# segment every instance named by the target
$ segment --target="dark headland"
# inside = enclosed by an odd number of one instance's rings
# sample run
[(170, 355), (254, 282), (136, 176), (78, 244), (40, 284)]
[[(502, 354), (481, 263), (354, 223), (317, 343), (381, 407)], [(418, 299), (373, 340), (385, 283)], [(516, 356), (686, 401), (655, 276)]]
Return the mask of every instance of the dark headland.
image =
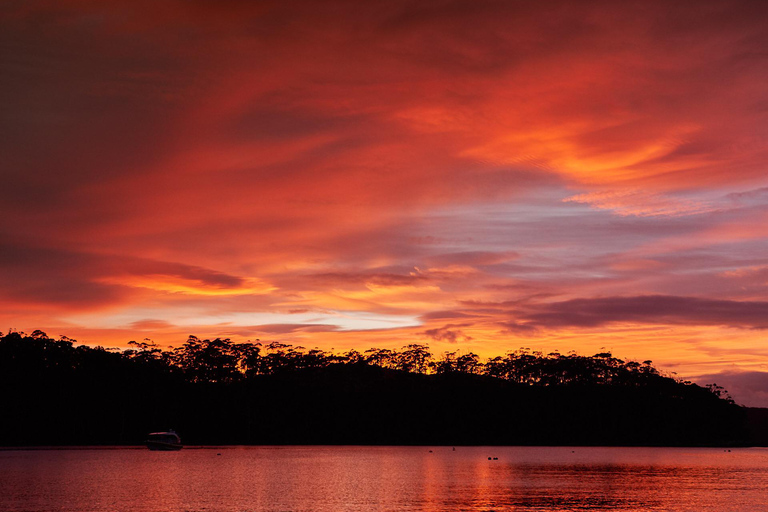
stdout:
[(625, 362), (606, 353), (591, 356), (544, 354), (521, 350), (481, 362), (475, 354), (444, 354), (435, 358), (424, 345), (411, 344), (398, 351), (379, 349), (338, 354), (280, 344), (234, 343), (226, 339), (202, 340), (191, 336), (181, 347), (164, 352), (150, 343), (134, 343), (131, 349), (122, 351), (79, 345), (67, 338), (53, 339), (38, 330), (29, 335), (13, 331), (0, 338), (0, 405), (4, 418), (0, 425), (0, 446), (139, 445), (148, 432), (175, 428), (188, 445), (253, 444), (502, 445), (734, 446), (766, 445), (768, 440), (768, 409), (745, 408), (733, 403), (721, 387), (704, 387), (660, 374), (649, 362)]

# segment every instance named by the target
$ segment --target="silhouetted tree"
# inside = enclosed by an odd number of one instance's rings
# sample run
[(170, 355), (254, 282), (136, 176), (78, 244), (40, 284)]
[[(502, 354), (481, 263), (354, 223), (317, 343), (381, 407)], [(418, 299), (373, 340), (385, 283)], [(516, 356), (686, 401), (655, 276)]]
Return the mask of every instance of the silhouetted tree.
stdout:
[(388, 349), (383, 349), (373, 348), (365, 351), (366, 357), (366, 361), (370, 364), (384, 368), (394, 368), (397, 366), (398, 352)]
[(394, 358), (394, 368), (408, 372), (413, 372), (423, 374), (427, 373), (430, 366), (431, 354), (429, 351), (428, 346), (419, 344), (409, 344), (403, 348), (403, 351), (396, 354)]
[(236, 379), (239, 375), (238, 367), (239, 359), (238, 348), (228, 339), (217, 338), (213, 340), (201, 340), (195, 336), (190, 336), (184, 345), (174, 350), (171, 360), (185, 372), (193, 381), (202, 382), (226, 382)]

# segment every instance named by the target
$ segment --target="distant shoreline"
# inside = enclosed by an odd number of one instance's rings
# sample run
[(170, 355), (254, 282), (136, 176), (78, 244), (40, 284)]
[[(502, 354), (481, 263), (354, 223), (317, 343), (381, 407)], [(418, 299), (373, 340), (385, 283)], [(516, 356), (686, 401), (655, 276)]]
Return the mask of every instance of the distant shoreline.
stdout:
[(68, 339), (53, 340), (39, 330), (29, 336), (11, 332), (0, 339), (0, 408), (11, 421), (0, 422), (0, 442), (10, 447), (140, 447), (148, 433), (175, 429), (186, 446), (553, 446), (708, 447), (762, 446), (768, 444), (768, 409), (738, 407), (720, 386), (703, 387), (662, 374), (648, 362), (623, 361), (606, 352), (588, 356), (537, 353), (521, 349), (483, 362), (474, 354), (446, 354), (436, 359), (425, 345), (407, 344), (401, 351), (380, 349), (336, 354), (282, 344), (236, 344), (226, 339), (202, 340), (192, 337), (182, 347), (166, 353), (146, 343), (122, 352), (78, 345)]

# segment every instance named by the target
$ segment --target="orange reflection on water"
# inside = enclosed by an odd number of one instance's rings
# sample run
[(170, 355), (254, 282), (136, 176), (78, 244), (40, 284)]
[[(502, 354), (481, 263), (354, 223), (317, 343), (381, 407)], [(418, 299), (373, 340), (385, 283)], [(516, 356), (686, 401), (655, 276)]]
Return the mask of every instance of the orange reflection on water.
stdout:
[(329, 512), (346, 511), (403, 510), (428, 512), (505, 510), (526, 511), (553, 510), (672, 511), (717, 510), (740, 511), (764, 510), (768, 503), (768, 450), (762, 449), (587, 448), (547, 447), (455, 447), (374, 447), (303, 446), (299, 447), (247, 447), (187, 449), (177, 452), (150, 452), (144, 449), (120, 449), (0, 451), (0, 510), (23, 512), (58, 511), (62, 512), (130, 510), (134, 512), (157, 512), (173, 510), (203, 510), (217, 512), (291, 510)]

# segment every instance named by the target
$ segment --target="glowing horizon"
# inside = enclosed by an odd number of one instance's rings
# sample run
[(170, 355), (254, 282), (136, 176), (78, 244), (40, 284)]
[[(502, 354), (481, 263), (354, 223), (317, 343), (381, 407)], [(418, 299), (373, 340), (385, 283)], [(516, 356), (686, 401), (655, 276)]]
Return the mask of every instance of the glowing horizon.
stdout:
[(2, 115), (3, 184), (0, 316), (6, 328), (68, 336), (84, 343), (120, 347), (145, 338), (176, 347), (189, 336), (278, 341), (326, 349), (398, 348), (409, 342), (429, 343), (433, 352), (464, 350), (491, 357), (522, 347), (588, 354), (606, 349), (623, 359), (648, 360), (685, 378), (716, 380), (744, 404), (768, 406), (768, 163), (765, 29), (768, 6), (755, 2), (539, 2), (365, 2), (168, 2), (66, 0), (58, 2), (14, 2), (0, 8), (5, 104)]

